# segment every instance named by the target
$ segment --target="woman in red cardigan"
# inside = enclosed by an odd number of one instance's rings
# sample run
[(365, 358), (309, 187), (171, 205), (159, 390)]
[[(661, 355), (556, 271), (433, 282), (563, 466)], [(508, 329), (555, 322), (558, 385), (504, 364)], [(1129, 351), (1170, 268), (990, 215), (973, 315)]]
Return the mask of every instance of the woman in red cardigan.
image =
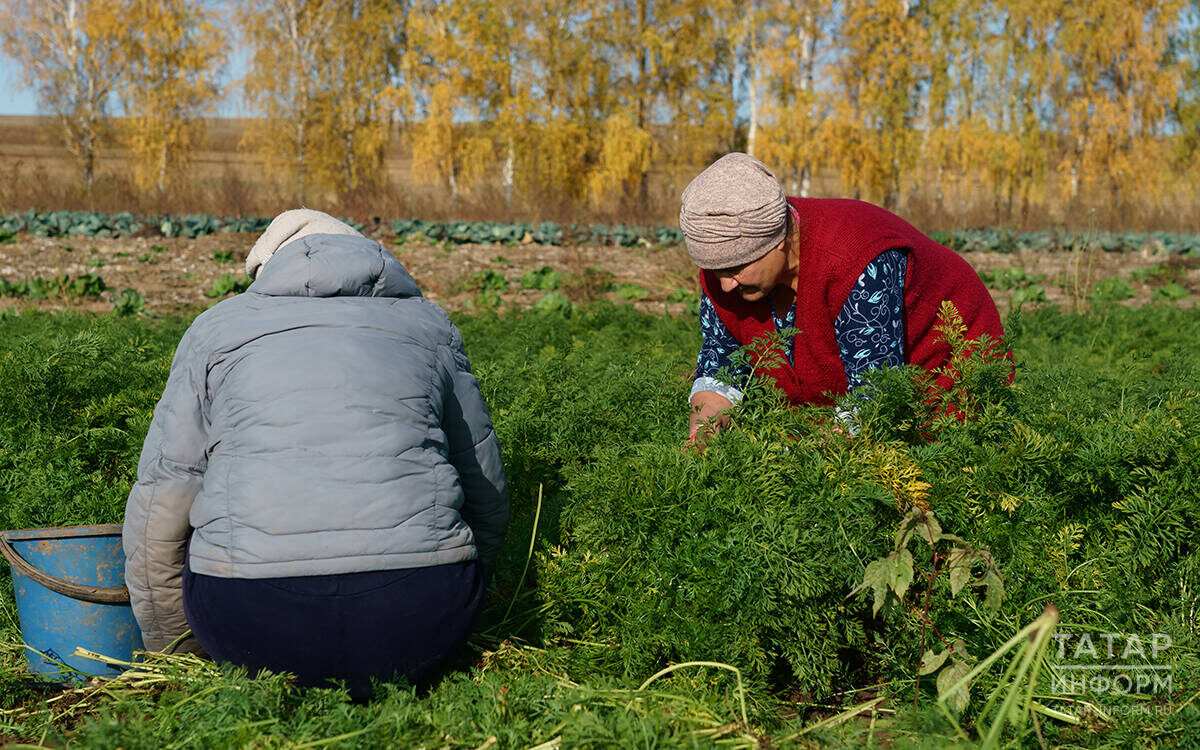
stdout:
[(950, 352), (933, 329), (942, 300), (953, 301), (967, 327), (967, 337), (974, 340), (985, 334), (996, 340), (1003, 335), (999, 314), (989, 293), (969, 263), (888, 211), (864, 202), (840, 199), (785, 198), (775, 175), (761, 162), (746, 154), (728, 153), (695, 178), (683, 192), (679, 223), (689, 252), (700, 270), (702, 345), (691, 395), (690, 440), (706, 422), (719, 429), (727, 423), (726, 412), (743, 396), (735, 384), (722, 382), (717, 376), (735, 350), (762, 335), (792, 327), (799, 331), (784, 349), (788, 361), (767, 372), (794, 404), (828, 404), (860, 383), (869, 369), (913, 363), (930, 370), (946, 363)]

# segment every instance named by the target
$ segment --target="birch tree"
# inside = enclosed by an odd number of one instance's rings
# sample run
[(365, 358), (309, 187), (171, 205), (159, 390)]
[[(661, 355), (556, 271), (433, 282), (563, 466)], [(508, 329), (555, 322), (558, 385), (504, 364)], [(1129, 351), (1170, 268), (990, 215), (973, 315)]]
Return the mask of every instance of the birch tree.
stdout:
[(650, 71), (654, 84), (654, 104), (648, 126), (652, 135), (653, 170), (664, 176), (667, 194), (673, 199), (695, 174), (696, 168), (737, 147), (737, 118), (738, 68), (744, 64), (744, 39), (748, 30), (741, 0), (681, 0), (660, 6), (657, 17)]
[(919, 20), (924, 28), (928, 42), (929, 65), (920, 124), (920, 161), (922, 168), (913, 185), (913, 190), (926, 189), (933, 193), (933, 201), (938, 213), (944, 210), (947, 188), (959, 187), (959, 194), (965, 194), (970, 183), (969, 177), (982, 162), (990, 139), (979, 96), (982, 80), (988, 73), (986, 48), (990, 26), (995, 20), (990, 0), (933, 0), (919, 7)]
[(405, 61), (409, 95), (416, 117), (410, 128), (409, 141), (413, 153), (412, 176), (420, 183), (441, 185), (454, 203), (472, 190), (495, 161), (495, 150), (486, 116), (486, 88), (494, 82), (486, 75), (476, 75), (475, 65), (487, 62), (471, 58), (478, 41), (476, 23), (479, 19), (470, 15), (475, 0), (452, 0), (448, 2), (424, 2), (412, 16), (412, 43)]
[(293, 182), (296, 204), (303, 204), (313, 175), (311, 156), (314, 149), (315, 103), (321, 92), (319, 49), (328, 39), (335, 24), (337, 4), (331, 0), (252, 0), (241, 7), (238, 16), (239, 25), (252, 54), (244, 82), (245, 99), (250, 108), (260, 114), (245, 134), (242, 143), (256, 153), (269, 174), (284, 175)]
[(898, 204), (902, 179), (918, 160), (919, 137), (913, 126), (918, 110), (919, 93), (927, 62), (927, 41), (925, 32), (914, 16), (911, 0), (889, 0), (879, 3), (869, 0), (847, 0), (842, 9), (842, 20), (838, 37), (843, 47), (835, 72), (837, 102), (826, 142), (836, 155), (843, 179), (857, 196), (861, 193), (891, 209)]
[(270, 173), (286, 176), (294, 184), (296, 201), (302, 204), (312, 186), (345, 194), (378, 178), (389, 131), (391, 107), (381, 106), (407, 44), (409, 3), (366, 0), (339, 2), (332, 0), (247, 0), (238, 13), (239, 26), (252, 54), (244, 85), (247, 104), (263, 116), (248, 130), (242, 144), (254, 151)]
[(389, 84), (397, 74), (408, 43), (411, 2), (404, 0), (342, 0), (337, 6), (334, 27), (328, 43), (319, 48), (317, 65), (322, 84), (313, 106), (314, 116), (312, 164), (314, 176), (320, 184), (343, 194), (376, 187), (383, 175), (384, 155), (391, 134), (392, 116), (386, 93)]
[(1065, 2), (1061, 9), (1057, 48), (1061, 56), (1063, 73), (1055, 88), (1055, 98), (1059, 103), (1059, 131), (1069, 145), (1057, 168), (1065, 176), (1064, 197), (1071, 201), (1079, 199), (1083, 188), (1101, 188), (1107, 193), (1107, 200), (1119, 207), (1129, 194), (1152, 196), (1159, 194), (1163, 185), (1161, 165), (1168, 156), (1155, 136), (1176, 101), (1182, 83), (1183, 67), (1167, 55), (1171, 31), (1179, 25), (1186, 4), (1180, 0), (1098, 0), (1083, 8)]
[(580, 200), (586, 196), (590, 173), (595, 161), (595, 151), (606, 113), (606, 98), (611, 74), (604, 56), (596, 54), (603, 28), (590, 24), (574, 0), (530, 0), (526, 13), (525, 56), (524, 69), (528, 78), (527, 96), (528, 128), (524, 130), (517, 156), (519, 187), (531, 200)]
[(89, 193), (94, 182), (98, 157), (107, 140), (106, 121), (110, 99), (125, 72), (127, 56), (125, 51), (127, 3), (122, 0), (0, 0), (4, 21), (0, 34), (5, 52), (18, 62), (26, 84), (34, 88), (39, 106), (55, 117), (59, 125), (63, 145), (77, 163)]
[(413, 138), (415, 169), (427, 163), (441, 165), (434, 170), (446, 181), (455, 200), (460, 192), (467, 192), (484, 173), (496, 173), (507, 204), (511, 209), (517, 178), (519, 152), (529, 145), (528, 131), (533, 107), (531, 97), (528, 28), (532, 8), (527, 0), (492, 2), (488, 0), (451, 0), (426, 7), (422, 15), (422, 35), (418, 44), (421, 73), (413, 78), (426, 90), (427, 121), (417, 125)]
[(1184, 22), (1176, 29), (1173, 47), (1174, 56), (1183, 66), (1183, 84), (1174, 104), (1172, 113), (1174, 124), (1180, 129), (1173, 155), (1176, 171), (1186, 178), (1200, 177), (1200, 169), (1197, 164), (1200, 156), (1200, 0), (1192, 0), (1184, 15)]
[(132, 158), (136, 184), (143, 189), (155, 188), (160, 195), (164, 194), (175, 176), (187, 165), (190, 155), (204, 135), (203, 116), (213, 111), (220, 96), (219, 82), (227, 39), (213, 14), (199, 3), (187, 0), (133, 0), (128, 10), (129, 34), (126, 43), (127, 74), (120, 91), (126, 118), (123, 124), (124, 141)]
[(810, 195), (814, 170), (827, 163), (821, 137), (825, 121), (829, 116), (829, 96), (816, 85), (821, 46), (830, 46), (834, 13), (833, 2), (817, 1), (796, 5), (778, 0), (773, 0), (766, 8), (771, 21), (766, 27), (764, 47), (761, 60), (766, 98), (762, 107), (762, 158), (773, 165), (791, 195), (806, 197)]
[(657, 60), (672, 31), (668, 18), (660, 18), (660, 10), (669, 16), (669, 5), (651, 0), (607, 0), (592, 3), (589, 23), (593, 37), (602, 44), (597, 51), (606, 59), (611, 75), (610, 87), (595, 92), (599, 107), (605, 114), (598, 150), (598, 162), (589, 180), (593, 201), (598, 203), (619, 194), (632, 195), (644, 206), (649, 200), (649, 168), (654, 157), (651, 121), (664, 72), (656, 74)]

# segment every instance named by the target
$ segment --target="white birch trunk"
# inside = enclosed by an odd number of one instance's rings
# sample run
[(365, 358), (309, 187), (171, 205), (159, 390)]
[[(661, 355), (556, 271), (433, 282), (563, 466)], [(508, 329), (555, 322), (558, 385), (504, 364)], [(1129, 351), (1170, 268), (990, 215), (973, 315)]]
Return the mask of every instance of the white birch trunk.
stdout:
[(504, 162), (502, 168), (502, 185), (503, 193), (507, 209), (511, 210), (512, 206), (515, 176), (515, 149), (511, 138), (507, 144)]
[(748, 36), (748, 92), (749, 118), (747, 138), (747, 153), (753, 156), (755, 154), (758, 124), (758, 100), (759, 78), (758, 43), (758, 0), (754, 0), (751, 6), (751, 12), (749, 22), (750, 26)]
[(1082, 155), (1087, 144), (1086, 138), (1082, 135), (1076, 136), (1075, 152), (1070, 171), (1069, 184), (1071, 201), (1073, 202), (1077, 200), (1079, 196), (1079, 185), (1080, 181), (1079, 174)]
[(757, 72), (757, 65), (751, 63), (751, 70), (749, 92), (749, 121), (747, 139), (747, 154), (755, 155), (758, 123), (758, 102), (757, 91), (758, 87)]
[(156, 185), (159, 196), (165, 196), (167, 188), (167, 173), (168, 151), (164, 138), (164, 143), (160, 146), (158, 160), (158, 172)]
[[(815, 50), (817, 38), (812, 28), (815, 24), (815, 20), (811, 11), (807, 11), (804, 15), (798, 34), (800, 43), (800, 69), (799, 86), (807, 105), (807, 95), (813, 90), (814, 80), (814, 68)], [(799, 184), (796, 191), (796, 196), (805, 198), (809, 197), (811, 190), (811, 162), (806, 158), (799, 168)]]

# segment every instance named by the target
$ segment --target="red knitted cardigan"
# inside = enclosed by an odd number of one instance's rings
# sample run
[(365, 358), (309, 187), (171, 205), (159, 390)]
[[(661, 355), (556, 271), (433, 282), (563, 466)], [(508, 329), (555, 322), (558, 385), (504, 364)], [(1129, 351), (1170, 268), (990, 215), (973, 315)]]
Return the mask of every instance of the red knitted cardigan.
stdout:
[[(998, 340), (1003, 334), (999, 313), (987, 289), (971, 266), (957, 254), (930, 239), (901, 218), (875, 205), (855, 200), (787, 198), (799, 215), (800, 249), (795, 314), (794, 366), (787, 363), (763, 372), (774, 378), (793, 404), (831, 404), (835, 398), (847, 392), (847, 382), (833, 325), (855, 283), (869, 262), (888, 248), (906, 250), (908, 258), (904, 289), (905, 361), (931, 370), (948, 362), (950, 349), (933, 330), (942, 300), (953, 302), (967, 327), (967, 339), (977, 339), (984, 334)], [(715, 274), (702, 269), (699, 279), (723, 323), (742, 346), (775, 329), (768, 299), (747, 303), (737, 292), (724, 293)], [(945, 389), (952, 381), (941, 376), (936, 385)]]

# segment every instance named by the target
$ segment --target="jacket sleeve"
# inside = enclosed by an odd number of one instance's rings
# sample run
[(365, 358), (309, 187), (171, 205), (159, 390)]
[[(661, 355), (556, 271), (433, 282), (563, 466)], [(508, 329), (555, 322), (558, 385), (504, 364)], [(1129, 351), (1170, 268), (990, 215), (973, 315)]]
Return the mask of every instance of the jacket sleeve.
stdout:
[(479, 556), (488, 575), (492, 573), (506, 532), (509, 518), (509, 503), (507, 483), (499, 443), (477, 381), (472, 373), (469, 361), (463, 349), (461, 335), (457, 329), (452, 327), (451, 341), (441, 354), (450, 374), (450, 384), (446, 391), (443, 407), (443, 429), (447, 437), (450, 462), (458, 472), (465, 497), (461, 515), (473, 532)]
[[(126, 567), (125, 576), (133, 610), (148, 650), (162, 650), (188, 629), (182, 601), (182, 572), (190, 529), (189, 510), (202, 485), (207, 462), (208, 406), (206, 383), (206, 359), (192, 348), (193, 337), (189, 330), (178, 345), (163, 394), (155, 409), (138, 465), (138, 477), (128, 497), (123, 532)], [(195, 646), (185, 641), (180, 650), (195, 650)]]
[(734, 382), (744, 385), (751, 373), (750, 366), (735, 367), (731, 357), (741, 346), (721, 320), (708, 294), (701, 289), (699, 307), (699, 317), (702, 336), (702, 344), (697, 360), (693, 386), (688, 397), (689, 404), (697, 392), (710, 391), (727, 398), (733, 404), (740, 403), (744, 395), (743, 390), (733, 383), (726, 383), (718, 377), (723, 369), (734, 375)]

